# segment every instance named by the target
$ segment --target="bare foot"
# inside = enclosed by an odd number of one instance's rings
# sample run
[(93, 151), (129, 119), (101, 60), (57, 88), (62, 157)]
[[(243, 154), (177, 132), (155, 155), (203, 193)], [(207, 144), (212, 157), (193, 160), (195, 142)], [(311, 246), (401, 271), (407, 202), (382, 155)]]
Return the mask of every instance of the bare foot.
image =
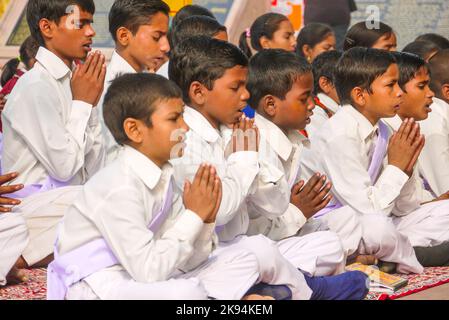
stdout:
[(264, 300), (276, 300), (273, 297), (269, 296), (263, 296), (255, 294), (251, 294), (242, 298), (242, 300), (247, 301)]
[(16, 267), (13, 267), (11, 271), (8, 274), (6, 278), (8, 284), (10, 285), (14, 285), (29, 281), (29, 279), (27, 275), (26, 277), (25, 271)]

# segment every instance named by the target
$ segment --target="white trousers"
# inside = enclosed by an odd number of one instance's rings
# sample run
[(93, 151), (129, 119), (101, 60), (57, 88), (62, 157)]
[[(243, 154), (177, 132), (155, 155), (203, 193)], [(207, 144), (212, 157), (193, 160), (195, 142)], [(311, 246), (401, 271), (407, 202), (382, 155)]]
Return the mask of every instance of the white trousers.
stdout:
[(346, 254), (340, 239), (336, 233), (329, 231), (319, 231), (301, 237), (297, 236), (276, 242), (279, 250), (286, 259), (297, 268), (311, 276), (327, 276), (339, 274), (344, 272), (346, 261)]
[[(273, 285), (286, 285), (292, 290), (292, 298), (295, 300), (306, 300), (310, 299), (312, 292), (307, 284), (303, 274), (299, 271), (297, 266), (293, 265), (280, 251), (277, 243), (262, 235), (255, 236), (240, 236), (233, 240), (228, 242), (220, 242), (217, 254), (220, 254), (220, 250), (231, 247), (235, 247), (245, 249), (256, 255), (259, 268), (259, 278), (256, 283), (262, 282)], [(288, 251), (288, 245), (286, 245), (284, 250)]]
[(52, 254), (56, 237), (57, 227), (64, 215), (67, 208), (71, 205), (83, 186), (70, 186), (36, 194), (22, 200), (22, 203), (14, 209), (14, 212), (19, 212), (25, 220), (28, 229), (30, 241), (24, 250), (22, 255), (29, 266), (33, 265)]
[(72, 300), (100, 299), (105, 300), (151, 300), (155, 299), (170, 300), (201, 300), (211, 298), (222, 300), (240, 300), (252, 286), (257, 283), (260, 276), (258, 262), (256, 256), (247, 250), (231, 246), (227, 248), (220, 249), (213, 253), (208, 260), (197, 268), (187, 273), (179, 273), (170, 280), (151, 283), (141, 283), (134, 281), (125, 270), (103, 270), (70, 287), (66, 298)]
[(6, 276), (14, 265), (28, 243), (28, 233), (25, 221), (21, 215), (17, 213), (8, 213), (6, 214), (0, 214), (0, 286), (6, 285)]
[(398, 231), (407, 236), (411, 243), (415, 247), (433, 247), (449, 241), (449, 200), (433, 202), (423, 205), (418, 209), (403, 217), (394, 217), (393, 221)]
[(320, 230), (330, 230), (338, 234), (342, 242), (347, 255), (360, 254), (373, 255), (380, 260), (397, 263), (397, 270), (401, 273), (419, 273), (423, 272), (423, 268), (417, 260), (413, 247), (406, 235), (399, 232), (394, 225), (392, 218), (379, 214), (361, 214), (355, 211), (351, 208), (347, 206), (335, 210), (318, 219), (309, 221), (300, 233), (305, 234)]

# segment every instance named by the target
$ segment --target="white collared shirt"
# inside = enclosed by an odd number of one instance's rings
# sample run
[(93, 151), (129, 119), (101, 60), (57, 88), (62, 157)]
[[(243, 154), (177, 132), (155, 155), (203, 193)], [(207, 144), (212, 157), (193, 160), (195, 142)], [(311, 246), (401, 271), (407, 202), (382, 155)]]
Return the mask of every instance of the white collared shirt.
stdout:
[[(315, 135), (320, 128), (329, 118), (325, 111), (317, 105), (313, 111), (313, 114), (311, 118), (311, 123), (305, 127), (310, 138)], [(339, 104), (335, 102), (332, 98), (323, 93), (319, 93), (317, 96), (321, 103), (325, 106), (331, 111), (335, 114), (340, 108)]]
[(113, 80), (117, 78), (118, 76), (131, 73), (136, 73), (135, 69), (116, 51), (114, 51), (110, 62), (107, 69), (104, 86), (104, 90), (99, 102), (100, 122), (102, 127), (102, 131), (105, 142), (106, 154), (106, 163), (112, 162), (117, 156), (121, 148), (121, 147), (115, 140), (105, 123), (103, 114), (104, 110), (104, 99), (107, 92)]
[(48, 177), (74, 185), (85, 183), (90, 177), (104, 165), (104, 148), (101, 133), (101, 127), (98, 120), (98, 110), (85, 102), (73, 100), (71, 88), (71, 70), (54, 54), (41, 46), (36, 56), (37, 62), (33, 68), (22, 76), (8, 99), (5, 109), (2, 114), (3, 126), (3, 145), (2, 168), (3, 172), (20, 172), (19, 176), (13, 183), (33, 184), (44, 183)]
[[(320, 132), (311, 139), (311, 150), (305, 150), (301, 159), (305, 175), (308, 179), (316, 172), (320, 172), (326, 175), (333, 184), (332, 195), (343, 205), (348, 205), (358, 212), (365, 213), (376, 213), (404, 215), (418, 208), (421, 200), (412, 197), (416, 194), (407, 190), (413, 189), (415, 183), (402, 171), (393, 165), (389, 165), (385, 157), (380, 175), (373, 185), (368, 173), (375, 142), (377, 138), (378, 125), (373, 126), (363, 115), (350, 105), (344, 105), (341, 110), (321, 127)], [(403, 187), (407, 192), (401, 194)]]
[[(246, 210), (246, 204), (245, 200), (249, 193), (251, 185), (259, 171), (257, 152), (248, 151), (232, 153), (227, 159), (225, 156), (225, 150), (226, 144), (233, 131), (222, 127), (220, 131), (214, 128), (202, 114), (190, 107), (185, 107), (184, 118), (186, 123), (190, 128), (186, 135), (186, 144), (183, 157), (171, 160), (174, 167), (174, 174), (175, 180), (179, 188), (182, 189), (186, 179), (193, 181), (195, 175), (200, 165), (207, 162), (215, 167), (222, 182), (222, 199), (221, 204), (216, 221), (218, 226), (222, 226), (226, 225), (225, 229), (220, 234), (220, 240), (231, 240), (235, 238), (236, 233), (245, 234), (248, 226), (249, 219)], [(234, 218), (243, 210), (244, 214), (238, 218)]]
[[(296, 235), (299, 230), (307, 221), (302, 212), (294, 205), (290, 203), (291, 187), (298, 181), (301, 174), (300, 163), (300, 156), (303, 149), (309, 147), (309, 142), (307, 138), (293, 130), (287, 135), (278, 127), (270, 121), (257, 113), (255, 119), (256, 124), (260, 131), (259, 163), (262, 167), (257, 179), (258, 183), (257, 185), (259, 192), (263, 191), (257, 198), (250, 196), (248, 203), (248, 212), (251, 219), (248, 230), (248, 235), (253, 235), (262, 234), (276, 241), (292, 236)], [(267, 206), (266, 202), (270, 204), (271, 213), (267, 213), (263, 208)], [(280, 210), (283, 210), (281, 215), (276, 214)]]
[[(407, 188), (409, 189), (404, 188), (401, 192), (401, 198), (407, 192), (411, 192), (416, 193), (410, 197), (420, 199), (422, 203), (431, 201), (435, 198), (429, 191), (425, 190), (424, 182), (420, 176), (421, 166), (422, 160), (420, 156), (418, 163), (415, 167), (413, 174), (406, 186), (411, 186), (413, 180), (415, 183), (415, 188)], [(389, 128), (391, 132), (398, 131), (402, 124), (402, 120), (397, 114), (395, 117), (382, 119), (382, 120)]]
[(449, 191), (449, 104), (439, 98), (434, 98), (434, 102), (431, 107), (432, 111), (427, 119), (421, 122), (421, 132), (425, 135), (426, 141), (425, 145), (420, 157), (420, 168), (422, 176), (426, 179), (434, 193), (438, 196)]
[(160, 75), (168, 79), (169, 79), (168, 71), (169, 65), (169, 61), (167, 61), (157, 70), (156, 74)]
[[(116, 279), (131, 278), (138, 282), (147, 283), (165, 280), (179, 273), (178, 268), (185, 272), (196, 267), (207, 259), (213, 248), (214, 224), (205, 224), (196, 214), (189, 210), (172, 210), (160, 229), (155, 233), (149, 230), (148, 226), (160, 210), (173, 172), (172, 167), (168, 164), (161, 169), (143, 154), (126, 145), (118, 158), (89, 180), (66, 214), (59, 235), (59, 250), (61, 255), (99, 238), (103, 238), (121, 264), (97, 272), (84, 279), (100, 298), (108, 289), (108, 285)], [(179, 197), (179, 192), (175, 192), (175, 197)]]

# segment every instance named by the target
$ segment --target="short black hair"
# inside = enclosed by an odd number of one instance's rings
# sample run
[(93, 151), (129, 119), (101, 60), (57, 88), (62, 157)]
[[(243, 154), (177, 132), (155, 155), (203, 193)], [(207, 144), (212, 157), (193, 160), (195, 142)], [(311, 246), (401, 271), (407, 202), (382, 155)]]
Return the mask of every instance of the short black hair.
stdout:
[(429, 63), (428, 63), (431, 75), (431, 83), (430, 87), (437, 97), (441, 97), (441, 90), (442, 86), (449, 83), (449, 49), (445, 49), (440, 51), (431, 59)]
[(164, 1), (158, 0), (115, 0), (109, 12), (109, 30), (114, 41), (117, 41), (117, 30), (122, 27), (124, 27), (131, 31), (134, 36), (136, 34), (140, 26), (151, 23), (152, 17), (158, 13), (162, 13), (168, 16), (170, 11), (169, 6)]
[(117, 143), (122, 145), (129, 141), (123, 127), (124, 121), (128, 118), (132, 118), (145, 121), (146, 125), (152, 127), (151, 117), (157, 106), (161, 102), (171, 99), (181, 99), (182, 95), (181, 91), (177, 85), (171, 81), (159, 75), (146, 73), (138, 73), (136, 74), (127, 74), (119, 76), (112, 82), (105, 96), (103, 114), (105, 123)]
[(382, 36), (389, 35), (391, 36), (393, 33), (393, 29), (388, 25), (382, 22), (379, 22), (379, 28), (369, 28), (364, 20), (352, 26), (348, 31), (345, 38), (343, 47), (344, 51), (348, 50), (355, 47), (360, 47), (371, 48)]
[[(287, 16), (277, 13), (267, 13), (257, 18), (251, 26), (250, 31), (251, 46), (257, 51), (263, 50), (259, 40), (263, 37), (265, 37), (269, 39), (273, 39), (274, 33), (279, 30), (281, 23), (285, 21), (289, 21)], [(251, 57), (252, 55), (251, 49), (249, 47), (247, 41), (247, 33), (245, 30), (241, 35), (239, 41), (239, 46), (242, 51), (248, 56), (246, 57)]]
[(425, 68), (429, 73), (429, 70), (425, 61), (425, 60), (417, 55), (405, 52), (392, 52), (391, 54), (394, 56), (398, 65), (400, 75), (398, 83), (402, 90), (406, 93), (405, 85), (414, 78), (421, 68)]
[(338, 95), (342, 105), (345, 104), (352, 104), (351, 91), (356, 87), (360, 87), (372, 93), (371, 85), (377, 78), (384, 74), (391, 65), (396, 63), (396, 60), (392, 54), (384, 50), (368, 48), (357, 47), (349, 50), (343, 54), (336, 67), (334, 79)]
[(204, 7), (197, 5), (186, 5), (179, 10), (173, 18), (171, 28), (174, 28), (180, 23), (184, 20), (192, 16), (206, 16), (211, 18), (216, 19), (216, 18), (210, 10)]
[(31, 35), (41, 46), (45, 46), (45, 41), (40, 31), (39, 22), (43, 19), (47, 19), (56, 23), (59, 24), (61, 18), (69, 14), (68, 9), (70, 5), (77, 5), (80, 9), (93, 15), (95, 12), (95, 5), (93, 0), (29, 0), (27, 5), (26, 16)]
[(170, 37), (171, 43), (170, 42), (171, 48), (173, 48), (180, 43), (185, 40), (195, 35), (196, 36), (202, 35), (210, 37), (214, 37), (216, 35), (220, 32), (227, 32), (226, 26), (221, 25), (216, 19), (205, 16), (192, 16), (185, 19), (178, 24), (173, 30)]
[(312, 48), (318, 44), (326, 39), (326, 38), (334, 33), (331, 27), (326, 24), (320, 23), (311, 23), (302, 28), (298, 35), (297, 39), (297, 43), (296, 50), (297, 54), (305, 58), (302, 48), (303, 49), (304, 45), (308, 45)]
[(259, 52), (251, 58), (249, 65), (249, 74), (247, 88), (251, 96), (248, 102), (253, 109), (257, 109), (262, 98), (267, 95), (272, 95), (280, 99), (284, 99), (293, 86), (294, 82), (301, 76), (312, 71), (312, 66), (307, 62), (305, 58), (297, 56), (295, 53), (286, 51), (281, 49), (267, 49)]
[(443, 50), (445, 49), (449, 49), (449, 39), (439, 34), (433, 33), (426, 33), (428, 34), (424, 34), (417, 37), (416, 40), (423, 40), (432, 42)]
[(427, 59), (428, 57), (431, 53), (440, 51), (441, 49), (439, 46), (434, 43), (430, 41), (422, 40), (416, 40), (406, 45), (402, 51), (402, 52), (406, 52), (418, 55), (419, 56), (424, 59)]
[(177, 45), (172, 52), (169, 64), (169, 78), (175, 82), (181, 89), (183, 93), (185, 103), (187, 104), (191, 102), (189, 95), (190, 86), (194, 81), (198, 81), (210, 90), (213, 90), (214, 82), (222, 77), (228, 69), (238, 66), (248, 67), (248, 60), (244, 53), (237, 47), (230, 43), (205, 36), (194, 36)]
[(331, 51), (323, 52), (315, 58), (312, 64), (314, 77), (314, 94), (322, 93), (322, 90), (319, 84), (320, 77), (324, 77), (334, 85), (334, 75), (336, 68), (337, 63), (342, 56), (344, 52), (333, 50)]

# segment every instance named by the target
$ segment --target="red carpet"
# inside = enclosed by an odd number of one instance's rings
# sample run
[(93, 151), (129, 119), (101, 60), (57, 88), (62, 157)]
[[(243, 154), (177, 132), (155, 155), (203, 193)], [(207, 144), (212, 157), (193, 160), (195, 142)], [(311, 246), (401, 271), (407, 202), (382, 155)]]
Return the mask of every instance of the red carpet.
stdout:
[(398, 275), (409, 280), (408, 286), (405, 287), (397, 291), (391, 295), (383, 293), (369, 293), (366, 299), (369, 300), (392, 300), (407, 296), (428, 289), (444, 284), (449, 283), (449, 267), (434, 267), (430, 268), (425, 268), (424, 274), (416, 275), (417, 274), (409, 275)]

